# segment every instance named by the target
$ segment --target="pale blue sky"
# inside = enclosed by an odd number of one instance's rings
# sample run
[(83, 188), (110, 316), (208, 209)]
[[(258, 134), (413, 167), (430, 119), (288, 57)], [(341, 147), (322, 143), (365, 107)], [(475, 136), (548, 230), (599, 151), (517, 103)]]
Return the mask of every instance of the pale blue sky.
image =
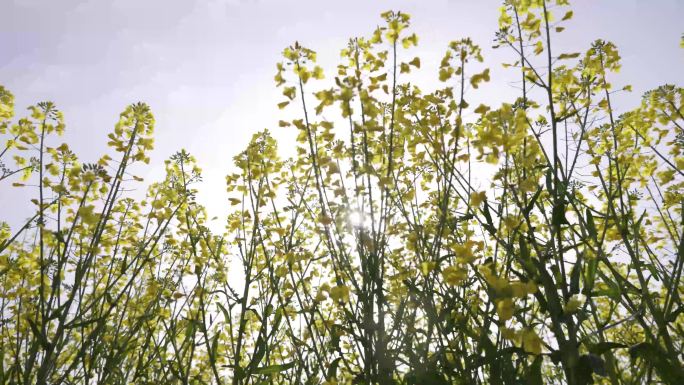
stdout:
[[(518, 80), (518, 74), (494, 64), (513, 57), (511, 51), (490, 49), (497, 23), (499, 0), (386, 1), (351, 0), (341, 1), (209, 0), (205, 1), (137, 0), (2, 0), (0, 7), (0, 82), (14, 92), (19, 115), (28, 104), (51, 99), (66, 114), (67, 140), (85, 162), (95, 160), (105, 150), (106, 136), (123, 108), (131, 102), (142, 101), (149, 103), (157, 119), (156, 144), (151, 167), (140, 175), (156, 178), (161, 175), (162, 161), (181, 147), (193, 153), (205, 171), (205, 181), (200, 198), (216, 216), (225, 213), (224, 176), (231, 166), (231, 158), (242, 149), (255, 131), (268, 127), (286, 142), (292, 133), (276, 126), (281, 114), (275, 105), (281, 98), (272, 81), (281, 49), (296, 40), (317, 51), (324, 68), (333, 68), (347, 37), (369, 33), (380, 22), (379, 13), (392, 8), (412, 14), (413, 28), (420, 36), (419, 46), (411, 54), (423, 57), (423, 67), (417, 76), (429, 87), (436, 84), (436, 65), (449, 41), (469, 35), (483, 47), (486, 62), (492, 69), (492, 80), (473, 97), (495, 105), (516, 92), (511, 83)], [(615, 42), (622, 54), (623, 69), (613, 82), (617, 85), (632, 84), (635, 92), (618, 96), (618, 102), (626, 107), (634, 106), (642, 92), (664, 83), (684, 84), (684, 50), (677, 47), (683, 30), (684, 0), (572, 0), (575, 16), (556, 40), (556, 52), (584, 51), (596, 37)], [(6, 204), (20, 198), (22, 193), (5, 185), (0, 190), (3, 219), (28, 216), (25, 206)]]

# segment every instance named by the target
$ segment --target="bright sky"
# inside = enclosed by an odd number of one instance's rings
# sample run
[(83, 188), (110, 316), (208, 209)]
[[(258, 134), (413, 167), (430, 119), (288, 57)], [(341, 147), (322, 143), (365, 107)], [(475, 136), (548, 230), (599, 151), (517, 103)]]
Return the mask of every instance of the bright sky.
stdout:
[[(275, 105), (283, 98), (274, 86), (275, 65), (283, 48), (296, 40), (319, 52), (319, 61), (330, 74), (348, 37), (369, 34), (381, 21), (379, 14), (389, 8), (411, 13), (413, 26), (420, 39), (410, 56), (421, 55), (423, 67), (418, 74), (425, 90), (436, 84), (436, 67), (449, 41), (468, 36), (483, 47), (485, 63), (492, 68), (492, 81), (478, 90), (475, 99), (496, 105), (514, 93), (518, 74), (495, 65), (503, 60), (514, 61), (511, 51), (490, 49), (497, 26), (499, 1), (438, 0), (434, 1), (210, 0), (202, 1), (180, 0), (2, 0), (0, 7), (0, 82), (14, 92), (19, 115), (30, 104), (51, 99), (66, 114), (67, 140), (84, 163), (94, 161), (106, 150), (106, 137), (126, 104), (145, 100), (156, 115), (156, 146), (149, 169), (140, 173), (149, 180), (160, 178), (164, 159), (183, 147), (195, 155), (205, 172), (200, 198), (213, 215), (222, 216), (227, 210), (223, 176), (230, 170), (232, 157), (244, 147), (254, 132), (267, 127), (285, 142), (291, 140), (293, 132), (276, 126), (282, 115)], [(583, 52), (596, 37), (615, 42), (621, 52), (623, 68), (613, 82), (617, 87), (631, 83), (635, 92), (618, 96), (618, 103), (628, 108), (637, 104), (640, 93), (665, 83), (684, 84), (684, 49), (678, 49), (684, 13), (684, 0), (571, 0), (575, 15), (563, 33), (557, 36), (555, 52)], [(8, 187), (9, 183), (0, 188), (1, 220), (28, 217), (28, 207), (7, 203), (25, 201), (25, 191)]]

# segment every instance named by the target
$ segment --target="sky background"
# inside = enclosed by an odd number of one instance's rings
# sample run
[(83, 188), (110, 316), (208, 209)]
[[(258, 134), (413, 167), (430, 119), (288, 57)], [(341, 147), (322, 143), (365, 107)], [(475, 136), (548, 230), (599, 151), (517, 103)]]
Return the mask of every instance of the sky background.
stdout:
[[(511, 50), (490, 48), (497, 27), (499, 0), (381, 1), (355, 0), (336, 1), (216, 0), (200, 1), (182, 0), (0, 0), (0, 82), (14, 93), (18, 116), (22, 116), (27, 106), (46, 99), (55, 102), (66, 116), (67, 132), (64, 138), (84, 162), (96, 161), (106, 150), (106, 138), (124, 107), (132, 102), (143, 101), (150, 105), (156, 118), (155, 148), (150, 166), (138, 173), (149, 181), (162, 177), (163, 160), (183, 147), (195, 155), (205, 174), (199, 198), (212, 214), (222, 216), (227, 210), (224, 176), (231, 169), (232, 157), (242, 150), (256, 131), (269, 127), (287, 152), (295, 132), (276, 126), (282, 114), (275, 105), (283, 98), (274, 86), (273, 77), (282, 49), (296, 40), (318, 52), (320, 64), (331, 73), (349, 36), (368, 35), (381, 21), (379, 14), (388, 9), (401, 10), (412, 15), (412, 28), (419, 36), (419, 46), (405, 55), (422, 57), (422, 69), (415, 75), (425, 91), (437, 86), (437, 66), (449, 41), (468, 36), (483, 47), (485, 62), (492, 70), (492, 81), (478, 89), (472, 100), (494, 105), (513, 99), (519, 74), (513, 70), (505, 70), (497, 63), (515, 60)], [(684, 84), (684, 49), (678, 49), (684, 13), (684, 0), (573, 0), (574, 18), (566, 24), (566, 30), (555, 38), (555, 52), (583, 52), (597, 37), (615, 42), (622, 56), (622, 69), (612, 82), (617, 86), (632, 84), (634, 93), (617, 95), (618, 106), (633, 108), (643, 92), (665, 83)], [(0, 188), (0, 218), (14, 222), (29, 215), (28, 207), (10, 202), (24, 202), (26, 192), (3, 184)]]

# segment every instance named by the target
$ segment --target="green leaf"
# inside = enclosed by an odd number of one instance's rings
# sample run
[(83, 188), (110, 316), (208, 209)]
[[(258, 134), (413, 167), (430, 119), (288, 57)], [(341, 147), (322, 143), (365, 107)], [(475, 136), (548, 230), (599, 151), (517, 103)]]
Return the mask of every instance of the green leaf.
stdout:
[(592, 296), (596, 297), (597, 296), (606, 296), (610, 298), (615, 301), (619, 301), (621, 296), (622, 291), (621, 291), (619, 286), (609, 281), (604, 281), (607, 287), (607, 288), (602, 290), (598, 290), (592, 293)]
[(339, 358), (334, 359), (331, 363), (327, 370), (326, 376), (326, 380), (330, 380), (336, 377), (337, 375), (337, 371), (341, 357), (337, 357)]
[(525, 383), (531, 385), (543, 385), (544, 383), (542, 375), (542, 368), (543, 356), (537, 355), (525, 374)]
[(582, 272), (583, 253), (577, 253), (577, 258), (575, 263), (571, 271), (570, 284), (570, 295), (578, 294), (579, 292), (580, 280), (581, 270)]
[(210, 355), (215, 361), (216, 357), (216, 354), (218, 346), (218, 340), (220, 336), (220, 333), (217, 332), (214, 336), (211, 343), (210, 351)]
[(448, 385), (449, 383), (441, 374), (431, 370), (424, 370), (417, 373), (410, 373), (407, 377), (407, 383), (414, 385)]
[(493, 222), (487, 201), (483, 202), (483, 208), (482, 210), (485, 217), (486, 221), (487, 222), (485, 226), (486, 228), (490, 233), (491, 234), (495, 234), (496, 230), (493, 224)]
[(604, 360), (600, 357), (594, 354), (585, 354), (581, 356), (579, 361), (578, 370), (580, 377), (579, 383), (585, 383), (587, 384), (592, 383), (592, 374), (596, 374), (600, 376), (607, 376)]
[[(520, 258), (523, 266), (529, 275), (534, 275), (535, 271), (535, 267), (530, 258), (530, 251), (526, 241), (523, 236), (519, 236), (519, 240)], [(532, 278), (531, 276), (527, 278)]]
[(659, 377), (665, 382), (671, 384), (680, 384), (684, 383), (684, 372), (678, 363), (676, 358), (672, 359), (668, 359), (668, 355), (658, 347), (650, 343), (644, 342), (630, 347), (629, 352), (632, 359), (640, 358), (654, 367)]
[(586, 216), (587, 230), (589, 234), (593, 239), (597, 239), (597, 232), (592, 212), (588, 207), (586, 210)]
[(598, 265), (598, 258), (593, 258), (586, 264), (587, 268), (585, 274), (585, 279), (584, 294), (589, 296), (594, 287), (596, 272)]
[(252, 357), (251, 361), (248, 368), (255, 368), (258, 366), (266, 352), (266, 344), (264, 339), (259, 335), (254, 349), (254, 353)]
[(542, 191), (541, 185), (535, 193), (525, 208), (523, 212), (523, 216), (526, 218), (534, 207), (534, 205), (539, 197)]
[(552, 224), (557, 227), (565, 224), (569, 224), (565, 216), (565, 212), (566, 208), (565, 202), (561, 199), (554, 207), (552, 213)]
[(225, 318), (226, 321), (230, 319), (230, 315), (228, 311), (222, 304), (217, 302), (217, 305), (223, 314)]
[(278, 365), (272, 365), (256, 368), (253, 372), (253, 374), (272, 374), (281, 372), (293, 368), (295, 365), (295, 361), (284, 364)]
[(681, 313), (684, 312), (684, 305), (680, 305), (679, 307), (668, 315), (666, 319), (667, 322), (674, 322)]
[(265, 309), (263, 318), (265, 319), (270, 316), (273, 312), (273, 311), (274, 308), (272, 304), (268, 304)]
[(279, 309), (276, 309), (273, 322), (271, 328), (275, 330), (276, 329), (278, 328), (283, 316), (283, 311), (281, 307), (277, 308)]
[(530, 258), (530, 254), (529, 249), (525, 240), (523, 236), (519, 236), (519, 243), (520, 255), (523, 260), (527, 260)]
[(576, 58), (580, 56), (580, 54), (578, 53), (564, 53), (558, 56), (559, 61), (560, 60)]
[(593, 354), (600, 355), (612, 349), (624, 348), (628, 347), (626, 345), (614, 342), (607, 341), (594, 344), (590, 345), (586, 348)]
[(26, 319), (32, 331), (36, 336), (38, 340), (41, 345), (45, 350), (49, 349), (50, 344), (45, 336), (40, 330), (34, 321), (30, 319)]

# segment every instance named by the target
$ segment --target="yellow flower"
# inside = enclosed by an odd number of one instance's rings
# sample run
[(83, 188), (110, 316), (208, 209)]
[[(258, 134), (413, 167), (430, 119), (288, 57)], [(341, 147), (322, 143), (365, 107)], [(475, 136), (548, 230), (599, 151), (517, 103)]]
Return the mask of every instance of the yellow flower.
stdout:
[(500, 300), (497, 304), (497, 308), (496, 310), (500, 320), (504, 322), (512, 318), (515, 308), (513, 301), (509, 298), (504, 298), (506, 299)]
[(427, 275), (436, 268), (436, 262), (432, 261), (428, 261), (430, 262), (423, 262), (420, 264), (420, 268), (421, 272), (423, 275)]
[(330, 290), (330, 297), (336, 302), (342, 301), (343, 302), (348, 302), (349, 300), (349, 295), (350, 291), (348, 287), (344, 285), (337, 285), (339, 286), (332, 287)]
[(449, 266), (442, 271), (442, 276), (446, 283), (452, 286), (458, 285), (464, 281), (467, 277), (467, 272), (463, 269), (459, 268), (455, 266)]
[(84, 206), (79, 209), (79, 214), (83, 223), (90, 225), (93, 225), (97, 223), (99, 219), (99, 215), (98, 214), (94, 212), (94, 206), (90, 205), (86, 205), (88, 206)]
[(583, 305), (585, 300), (584, 295), (580, 294), (575, 294), (568, 300), (563, 309), (564, 313), (569, 314), (571, 314), (575, 312)]
[(486, 201), (486, 193), (484, 192), (474, 192), (470, 194), (471, 202), (471, 203), (473, 207), (479, 207), (482, 203)]
[(542, 348), (542, 342), (540, 338), (533, 329), (526, 329), (522, 331), (522, 346), (525, 351), (532, 354), (541, 354)]

